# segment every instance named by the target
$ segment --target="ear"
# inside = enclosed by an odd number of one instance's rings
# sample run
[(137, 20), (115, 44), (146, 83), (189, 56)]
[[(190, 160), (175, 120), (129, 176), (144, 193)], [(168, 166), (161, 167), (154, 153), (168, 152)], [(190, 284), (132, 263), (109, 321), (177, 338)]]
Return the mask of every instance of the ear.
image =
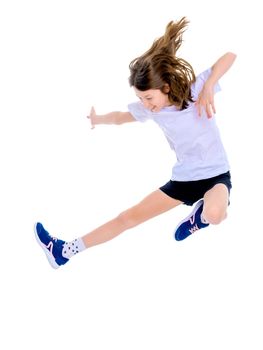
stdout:
[(169, 84), (165, 83), (162, 89), (162, 92), (166, 94), (168, 94), (170, 92), (170, 88)]

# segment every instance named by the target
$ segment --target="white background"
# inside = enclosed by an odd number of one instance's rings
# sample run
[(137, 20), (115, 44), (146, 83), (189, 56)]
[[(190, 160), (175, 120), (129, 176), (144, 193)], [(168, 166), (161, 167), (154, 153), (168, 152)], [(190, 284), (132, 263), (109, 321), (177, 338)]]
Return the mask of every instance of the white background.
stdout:
[[(262, 322), (263, 309), (262, 300), (262, 233), (261, 215), (262, 183), (262, 120), (261, 101), (262, 61), (260, 28), (262, 19), (258, 1), (145, 1), (92, 1), (68, 0), (23, 1), (8, 0), (0, 2), (0, 150), (1, 154), (0, 209), (0, 257), (1, 279), (0, 297), (1, 340), (5, 350), (27, 348), (48, 349), (144, 349), (203, 349), (263, 349)], [(118, 214), (169, 180), (175, 158), (159, 129), (150, 123), (115, 126), (101, 126), (92, 131), (86, 117), (93, 104), (99, 114), (115, 110), (124, 110), (135, 97), (127, 82), (129, 62), (149, 48), (153, 40), (163, 34), (166, 24), (187, 15), (190, 22), (179, 55), (192, 63), (196, 73), (203, 71), (229, 50), (236, 52), (238, 57), (233, 67), (221, 81), (222, 91), (216, 97), (217, 119), (232, 167), (233, 188), (228, 220), (216, 227), (211, 227), (180, 243), (173, 241), (173, 228), (191, 209), (185, 206), (174, 210), (125, 233), (113, 241), (86, 251), (58, 270), (52, 270), (34, 237), (33, 226), (35, 221), (42, 221), (51, 234), (69, 240), (84, 234)]]

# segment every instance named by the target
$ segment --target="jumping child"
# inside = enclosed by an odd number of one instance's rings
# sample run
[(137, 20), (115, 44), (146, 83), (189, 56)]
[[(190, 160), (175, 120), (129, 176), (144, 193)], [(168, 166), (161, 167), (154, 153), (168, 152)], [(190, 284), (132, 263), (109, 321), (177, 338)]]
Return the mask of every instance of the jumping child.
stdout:
[(50, 235), (40, 222), (35, 225), (35, 230), (37, 241), (43, 249), (52, 267), (56, 268), (68, 262), (71, 257), (86, 249), (111, 240), (123, 232), (140, 224), (179, 205), (184, 204), (191, 206), (195, 205), (191, 213), (175, 228), (175, 239), (180, 241), (197, 231), (208, 226), (218, 224), (226, 218), (231, 186), (230, 168), (215, 120), (214, 94), (220, 90), (218, 80), (228, 71), (237, 56), (229, 52), (224, 55), (211, 67), (196, 77), (192, 66), (182, 58), (177, 57), (177, 52), (182, 42), (182, 36), (188, 22), (184, 16), (180, 21), (168, 23), (165, 34), (158, 39), (154, 41), (150, 49), (141, 56), (133, 60), (129, 65), (130, 71), (129, 83), (134, 89), (139, 101), (128, 105), (128, 112), (113, 112), (103, 115), (97, 115), (93, 107), (89, 116), (92, 128), (100, 124), (114, 124), (118, 125), (136, 121), (144, 122), (148, 120), (154, 121), (162, 130), (172, 150), (176, 153), (177, 161), (172, 170), (171, 180), (150, 194), (140, 202), (132, 207), (122, 212), (118, 216), (87, 234), (70, 242), (66, 242)]

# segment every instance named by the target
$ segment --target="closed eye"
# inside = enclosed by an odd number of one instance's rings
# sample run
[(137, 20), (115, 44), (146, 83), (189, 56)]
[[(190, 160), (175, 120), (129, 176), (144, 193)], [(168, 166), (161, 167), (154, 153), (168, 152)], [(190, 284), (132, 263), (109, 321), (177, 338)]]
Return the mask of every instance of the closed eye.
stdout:
[(136, 96), (142, 101), (143, 100), (147, 100), (148, 101), (152, 100), (152, 97), (144, 97)]

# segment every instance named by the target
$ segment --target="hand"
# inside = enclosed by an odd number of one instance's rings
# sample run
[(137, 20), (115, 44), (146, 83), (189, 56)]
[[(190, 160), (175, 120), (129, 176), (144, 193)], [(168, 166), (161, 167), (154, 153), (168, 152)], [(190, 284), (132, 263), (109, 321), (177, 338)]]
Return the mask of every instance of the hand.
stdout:
[(203, 108), (204, 109), (208, 118), (212, 118), (214, 112), (214, 115), (216, 112), (214, 104), (214, 95), (213, 86), (205, 83), (202, 90), (199, 95), (197, 100), (195, 103), (196, 106), (198, 111), (198, 115), (201, 116)]
[(91, 129), (94, 129), (95, 128), (96, 120), (96, 115), (97, 117), (95, 110), (93, 106), (92, 107), (90, 113), (90, 115), (86, 117), (89, 119), (90, 119)]

